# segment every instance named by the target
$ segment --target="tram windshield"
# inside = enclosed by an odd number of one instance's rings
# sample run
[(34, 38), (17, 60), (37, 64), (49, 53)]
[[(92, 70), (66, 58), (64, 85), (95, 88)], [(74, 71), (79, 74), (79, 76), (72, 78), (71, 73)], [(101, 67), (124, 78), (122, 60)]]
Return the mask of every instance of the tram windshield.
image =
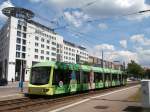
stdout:
[(32, 68), (31, 76), (30, 81), (31, 84), (36, 85), (41, 85), (48, 84), (49, 83), (50, 73), (50, 69), (51, 71), (50, 67), (34, 67), (36, 68)]

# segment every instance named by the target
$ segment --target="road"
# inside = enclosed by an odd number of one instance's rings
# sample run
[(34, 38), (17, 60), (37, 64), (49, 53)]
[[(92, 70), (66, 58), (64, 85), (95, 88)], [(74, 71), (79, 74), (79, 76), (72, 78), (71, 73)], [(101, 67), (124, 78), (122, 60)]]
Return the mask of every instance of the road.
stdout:
[(128, 99), (129, 97), (134, 95), (139, 89), (139, 86), (133, 86), (135, 87), (130, 87), (127, 89), (120, 90), (118, 91), (112, 92), (97, 96), (90, 98), (80, 100), (82, 101), (75, 102), (71, 104), (61, 107), (57, 107), (57, 108), (50, 111), (48, 112), (124, 112), (132, 110), (132, 106), (134, 109), (138, 109), (140, 108), (140, 104), (139, 102), (131, 101)]

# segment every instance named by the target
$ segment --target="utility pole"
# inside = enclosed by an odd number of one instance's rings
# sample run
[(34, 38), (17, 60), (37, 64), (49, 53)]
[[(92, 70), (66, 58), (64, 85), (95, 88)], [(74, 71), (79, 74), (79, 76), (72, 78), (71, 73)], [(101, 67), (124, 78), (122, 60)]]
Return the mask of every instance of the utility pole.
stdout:
[(103, 50), (102, 51), (102, 69), (103, 67), (103, 63), (104, 59)]
[(23, 85), (22, 72), (22, 67), (23, 69), (22, 64), (23, 64), (21, 59), (20, 68), (20, 79), (19, 83), (20, 91), (23, 92)]
[[(104, 67), (104, 62), (103, 64), (104, 60), (104, 56), (103, 49), (101, 53), (102, 57), (102, 70)], [(102, 78), (103, 82), (105, 88), (105, 81), (104, 70), (102, 74), (103, 80)]]

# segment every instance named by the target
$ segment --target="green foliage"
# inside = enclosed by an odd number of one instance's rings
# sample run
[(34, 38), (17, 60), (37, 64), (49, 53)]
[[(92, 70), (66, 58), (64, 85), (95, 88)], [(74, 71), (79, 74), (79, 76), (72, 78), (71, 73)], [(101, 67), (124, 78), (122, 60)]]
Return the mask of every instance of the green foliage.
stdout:
[(150, 69), (146, 69), (145, 72), (145, 74), (146, 78), (150, 79)]
[(141, 75), (144, 75), (144, 70), (140, 65), (135, 62), (131, 60), (130, 64), (129, 62), (128, 64), (127, 71), (130, 77), (131, 76), (138, 78), (143, 76)]

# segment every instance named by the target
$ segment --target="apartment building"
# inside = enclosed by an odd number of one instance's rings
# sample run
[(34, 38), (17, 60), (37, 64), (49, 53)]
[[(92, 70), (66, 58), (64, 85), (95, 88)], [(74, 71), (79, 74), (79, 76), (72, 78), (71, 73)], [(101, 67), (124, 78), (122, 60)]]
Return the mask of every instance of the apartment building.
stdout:
[(11, 82), (12, 77), (13, 79), (18, 80), (23, 79), (24, 81), (28, 81), (29, 77), (30, 71), (31, 66), (39, 62), (46, 61), (59, 61), (71, 63), (79, 63), (84, 61), (88, 61), (88, 53), (84, 47), (78, 46), (72, 43), (71, 44), (67, 44), (71, 42), (64, 41), (63, 37), (54, 32), (54, 30), (31, 19), (34, 17), (34, 13), (31, 11), (23, 8), (11, 7), (7, 7), (9, 8), (4, 8), (2, 11), (4, 15), (5, 15), (9, 18), (8, 19), (4, 26), (1, 28), (0, 33), (0, 64), (0, 79), (4, 78)]
[(64, 58), (64, 62), (71, 63), (81, 63), (88, 62), (88, 51), (87, 53), (86, 48), (79, 46), (75, 45), (75, 44), (64, 40), (63, 42), (64, 44), (64, 51), (63, 49), (64, 53), (64, 56), (63, 54)]
[(106, 68), (110, 68), (120, 70), (124, 70), (124, 66), (126, 66), (117, 61), (116, 62), (106, 61), (108, 60), (103, 60), (100, 58), (92, 56), (89, 56), (89, 61), (87, 62), (93, 65), (102, 67)]

